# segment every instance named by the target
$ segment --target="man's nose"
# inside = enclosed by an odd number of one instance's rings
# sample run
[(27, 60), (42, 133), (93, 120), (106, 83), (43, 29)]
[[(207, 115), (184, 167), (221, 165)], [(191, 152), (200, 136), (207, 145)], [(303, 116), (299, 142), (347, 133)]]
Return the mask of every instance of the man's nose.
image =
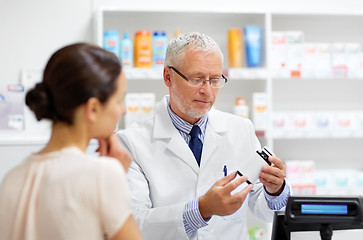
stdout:
[(211, 80), (210, 82), (210, 80), (206, 80), (202, 83), (201, 90), (200, 88), (201, 92), (202, 92), (206, 94), (208, 94), (212, 92)]

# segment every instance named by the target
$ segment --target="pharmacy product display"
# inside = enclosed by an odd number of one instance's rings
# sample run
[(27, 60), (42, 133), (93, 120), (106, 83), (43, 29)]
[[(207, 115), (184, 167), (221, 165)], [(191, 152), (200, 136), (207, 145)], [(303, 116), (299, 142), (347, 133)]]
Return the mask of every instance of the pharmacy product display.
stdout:
[(228, 63), (228, 68), (240, 68), (244, 67), (253, 68), (261, 66), (262, 58), (262, 38), (263, 30), (262, 26), (258, 26), (248, 25), (243, 28), (243, 33), (241, 28), (234, 28), (228, 29), (227, 33)]
[(128, 32), (124, 32), (123, 37), (121, 41), (120, 52), (120, 58), (122, 65), (123, 68), (129, 68), (133, 67), (133, 44), (129, 36)]
[(155, 31), (153, 35), (153, 45), (152, 49), (153, 57), (152, 64), (153, 62), (153, 68), (163, 69), (164, 68), (164, 64), (166, 53), (167, 46), (168, 44), (168, 40), (166, 35), (164, 31)]
[(141, 121), (146, 119), (149, 117), (151, 117), (154, 111), (155, 103), (156, 102), (155, 95), (154, 93), (127, 93), (125, 99), (125, 104), (127, 111), (125, 117), (125, 128), (129, 127), (129, 126), (138, 121)]
[[(135, 33), (143, 28), (149, 30), (152, 36), (155, 31), (163, 31), (169, 40), (177, 30), (181, 32), (200, 31), (212, 37), (220, 45), (224, 58), (223, 73), (229, 80), (226, 86), (219, 91), (215, 107), (221, 110), (245, 116), (248, 111), (248, 117), (253, 123), (262, 146), (269, 146), (281, 159), (302, 160), (313, 160), (317, 169), (340, 168), (342, 161), (348, 168), (363, 169), (360, 149), (363, 143), (363, 96), (360, 92), (363, 88), (362, 53), (363, 36), (358, 29), (363, 28), (363, 14), (348, 15), (334, 12), (299, 13), (266, 11), (258, 12), (231, 11), (223, 7), (218, 11), (199, 10), (193, 11), (154, 11), (124, 10), (121, 5), (117, 10), (112, 9), (102, 11), (98, 33), (100, 45), (103, 41), (103, 31), (114, 28), (121, 33), (127, 30), (132, 41)], [(129, 82), (129, 91), (137, 93), (154, 91), (156, 100), (168, 93), (162, 82), (162, 70), (155, 68), (137, 68), (125, 71)], [(236, 104), (237, 97), (243, 97), (245, 104)], [(257, 40), (254, 46), (249, 40)], [(255, 27), (262, 29), (256, 31)]]
[(242, 66), (242, 33), (240, 28), (233, 28), (228, 30), (228, 41), (227, 39), (228, 45), (228, 67), (231, 68), (241, 68)]
[(245, 26), (243, 30), (244, 36), (245, 47), (247, 67), (259, 67), (261, 63), (262, 53), (262, 36), (263, 30), (261, 26)]
[(359, 138), (363, 138), (363, 111), (326, 111), (320, 112), (298, 111), (280, 111), (272, 113), (272, 133), (275, 138), (341, 138), (346, 137)]
[(24, 110), (25, 106), (24, 105), (24, 96), (25, 90), (23, 85), (17, 84), (0, 84), (0, 130), (24, 130), (25, 121)]
[(146, 30), (141, 30), (135, 33), (134, 42), (134, 66), (137, 68), (151, 68), (152, 66), (152, 37), (150, 31)]
[[(135, 32), (133, 42), (130, 38), (128, 31), (124, 31), (121, 39), (117, 30), (108, 30), (104, 32), (104, 37), (103, 47), (118, 56), (122, 62), (124, 66), (128, 68), (133, 66), (136, 68), (154, 68), (159, 69), (163, 68), (168, 39), (165, 31), (156, 30), (152, 33), (148, 30), (139, 30)], [(262, 62), (263, 26), (248, 25), (243, 28), (233, 28), (227, 29), (228, 67), (231, 68), (240, 68), (244, 67), (253, 68), (260, 67)], [(175, 30), (174, 37), (179, 34), (179, 30)], [(135, 62), (131, 62), (133, 58)]]
[(120, 58), (122, 65), (125, 69), (136, 68), (151, 68), (162, 69), (164, 66), (164, 61), (166, 52), (166, 48), (168, 43), (168, 39), (164, 31), (155, 31), (152, 35), (149, 30), (140, 30), (135, 32), (133, 41), (130, 37), (128, 31), (124, 31), (121, 40), (120, 39), (119, 32), (116, 30), (106, 30), (103, 35), (103, 48), (113, 53)]
[(288, 160), (285, 162), (286, 168), (286, 176), (292, 188), (295, 195), (337, 195), (341, 196), (352, 195), (363, 195), (363, 171), (351, 168), (332, 169), (328, 167), (322, 168), (316, 168), (317, 162), (313, 160)]
[(362, 56), (361, 43), (357, 42), (309, 42), (304, 40), (305, 37), (309, 37), (302, 31), (273, 31), (271, 34), (271, 66), (273, 70), (274, 77), (291, 78), (340, 78), (345, 77), (354, 78), (363, 77)]
[(234, 114), (241, 117), (245, 118), (249, 118), (249, 107), (246, 102), (244, 97), (240, 96), (238, 97), (237, 97), (235, 101), (235, 105), (233, 111)]
[(111, 52), (117, 56), (118, 57), (120, 57), (120, 44), (119, 33), (115, 30), (107, 30), (109, 31), (105, 31), (103, 37), (103, 48)]

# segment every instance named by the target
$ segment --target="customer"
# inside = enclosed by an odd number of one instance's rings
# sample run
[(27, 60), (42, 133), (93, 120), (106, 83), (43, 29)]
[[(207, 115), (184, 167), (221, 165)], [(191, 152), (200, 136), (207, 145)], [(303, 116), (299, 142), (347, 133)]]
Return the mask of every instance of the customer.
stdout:
[[(125, 173), (130, 163), (130, 157), (119, 144), (117, 138), (113, 133), (120, 116), (126, 112), (123, 103), (126, 87), (126, 80), (117, 57), (101, 48), (89, 44), (79, 43), (62, 48), (53, 54), (44, 71), (43, 80), (26, 94), (26, 103), (35, 114), (38, 120), (49, 118), (52, 122), (52, 133), (49, 141), (43, 149), (31, 155), (22, 163), (7, 174), (0, 187), (0, 239), (22, 240), (93, 239), (143, 239), (131, 212)], [(100, 145), (99, 151), (102, 157), (91, 156), (84, 154), (91, 138), (97, 138)]]
[[(255, 215), (266, 221), (271, 221), (273, 217), (273, 210), (278, 210), (285, 206), (290, 190), (285, 178), (285, 167), (281, 160), (276, 157), (270, 157), (273, 166), (267, 165), (255, 151), (261, 148), (251, 122), (231, 114), (212, 109), (219, 89), (228, 81), (222, 74), (222, 54), (216, 43), (208, 36), (196, 32), (177, 36), (168, 45), (164, 69), (164, 83), (169, 89), (170, 96), (166, 96), (156, 107), (154, 117), (118, 133), (121, 141), (132, 155), (133, 159), (128, 174), (135, 217), (146, 239), (248, 239), (247, 222), (247, 204)], [(247, 176), (236, 178), (236, 170)], [(255, 184), (245, 187), (247, 178)]]

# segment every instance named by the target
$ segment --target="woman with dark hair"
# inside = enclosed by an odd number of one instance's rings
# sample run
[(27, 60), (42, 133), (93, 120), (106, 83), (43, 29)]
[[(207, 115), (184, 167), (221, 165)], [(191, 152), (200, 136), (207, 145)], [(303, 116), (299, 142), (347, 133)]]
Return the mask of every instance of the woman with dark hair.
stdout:
[[(48, 62), (43, 75), (43, 80), (26, 94), (26, 103), (35, 114), (38, 120), (47, 119), (52, 121), (52, 133), (49, 141), (43, 149), (31, 155), (23, 162), (8, 173), (0, 185), (0, 239), (28, 240), (59, 239), (143, 239), (132, 215), (125, 174), (131, 161), (130, 155), (119, 145), (117, 137), (113, 133), (119, 119), (125, 112), (123, 101), (126, 89), (126, 80), (117, 57), (99, 47), (83, 43), (66, 46), (54, 53)], [(92, 138), (98, 139), (100, 157), (85, 155), (88, 144)]]

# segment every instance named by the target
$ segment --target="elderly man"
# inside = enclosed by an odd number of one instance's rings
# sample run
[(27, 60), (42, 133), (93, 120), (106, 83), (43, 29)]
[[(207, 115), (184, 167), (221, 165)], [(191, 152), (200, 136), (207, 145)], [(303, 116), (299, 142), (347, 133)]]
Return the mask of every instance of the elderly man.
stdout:
[[(212, 108), (219, 89), (225, 85), (227, 80), (222, 73), (222, 65), (223, 57), (219, 47), (210, 37), (199, 33), (190, 33), (177, 36), (168, 45), (164, 69), (164, 83), (169, 89), (169, 94), (156, 107), (154, 116), (146, 121), (138, 123), (118, 133), (121, 142), (131, 153), (133, 160), (128, 175), (135, 217), (146, 239), (248, 239), (247, 222), (247, 206), (257, 216), (266, 221), (272, 221), (274, 210), (278, 210), (285, 206), (291, 190), (285, 179), (285, 167), (281, 160), (275, 157), (270, 157), (271, 166), (267, 165), (255, 152), (261, 148), (250, 121)], [(237, 176), (237, 169), (245, 176)], [(247, 177), (254, 184), (246, 184)]]

